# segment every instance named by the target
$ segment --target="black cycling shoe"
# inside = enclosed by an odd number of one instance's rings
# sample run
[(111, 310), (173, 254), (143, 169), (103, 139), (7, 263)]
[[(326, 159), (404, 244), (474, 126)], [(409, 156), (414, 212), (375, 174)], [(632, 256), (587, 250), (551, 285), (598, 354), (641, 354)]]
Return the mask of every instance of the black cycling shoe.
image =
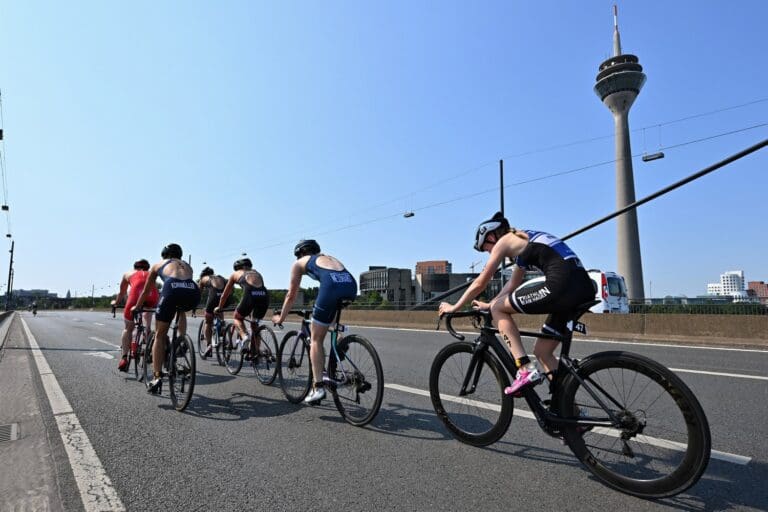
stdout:
[(160, 394), (162, 391), (162, 377), (157, 377), (150, 381), (148, 387), (147, 392), (151, 394)]

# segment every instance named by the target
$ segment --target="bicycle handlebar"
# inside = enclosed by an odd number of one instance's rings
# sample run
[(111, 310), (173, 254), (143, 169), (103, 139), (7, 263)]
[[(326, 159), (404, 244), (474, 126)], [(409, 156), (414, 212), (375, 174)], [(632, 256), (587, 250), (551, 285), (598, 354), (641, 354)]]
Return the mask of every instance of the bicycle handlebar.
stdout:
[(446, 320), (446, 329), (452, 336), (462, 341), (466, 339), (464, 336), (460, 334), (452, 327), (452, 318), (459, 318), (472, 317), (474, 326), (479, 326), (480, 320), (485, 319), (490, 320), (490, 310), (473, 310), (471, 311), (467, 311), (452, 313), (448, 313), (440, 316), (437, 325), (436, 330), (439, 330), (441, 322), (444, 316)]
[[(302, 317), (302, 319), (308, 321), (311, 316), (312, 312), (311, 310), (301, 309), (297, 309), (293, 310), (289, 310), (288, 314), (294, 314), (298, 316)], [(274, 309), (273, 312), (274, 315), (281, 315), (282, 311)], [(284, 329), (282, 324), (276, 324), (272, 324), (280, 329)]]

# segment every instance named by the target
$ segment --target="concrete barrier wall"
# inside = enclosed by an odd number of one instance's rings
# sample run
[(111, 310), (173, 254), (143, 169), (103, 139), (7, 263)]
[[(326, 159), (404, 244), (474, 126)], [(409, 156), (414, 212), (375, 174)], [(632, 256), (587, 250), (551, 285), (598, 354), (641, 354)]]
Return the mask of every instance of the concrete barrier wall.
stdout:
[[(587, 325), (589, 336), (625, 339), (658, 339), (681, 340), (687, 338), (696, 338), (699, 343), (714, 342), (730, 342), (740, 344), (768, 345), (768, 316), (728, 315), (641, 314), (616, 315), (587, 313), (581, 320)], [(342, 324), (427, 329), (435, 329), (437, 322), (437, 312), (414, 311), (345, 310), (342, 315)], [(545, 319), (544, 315), (519, 315), (515, 317), (521, 329), (534, 331), (539, 330)], [(454, 326), (459, 329), (470, 330), (472, 324), (466, 319), (455, 320)]]

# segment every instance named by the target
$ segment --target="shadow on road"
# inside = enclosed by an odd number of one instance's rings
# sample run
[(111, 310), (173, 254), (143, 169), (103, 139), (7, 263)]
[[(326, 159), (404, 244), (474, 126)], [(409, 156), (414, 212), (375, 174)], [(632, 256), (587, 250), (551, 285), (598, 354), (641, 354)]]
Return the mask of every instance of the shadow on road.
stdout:
[[(262, 396), (258, 396), (246, 393), (234, 393), (231, 397), (224, 399), (207, 397), (203, 395), (195, 394), (184, 413), (194, 416), (219, 421), (242, 421), (251, 418), (262, 418), (277, 417), (292, 413), (296, 410), (295, 406), (281, 399), (277, 400)], [(168, 402), (160, 406), (172, 409), (172, 405)]]

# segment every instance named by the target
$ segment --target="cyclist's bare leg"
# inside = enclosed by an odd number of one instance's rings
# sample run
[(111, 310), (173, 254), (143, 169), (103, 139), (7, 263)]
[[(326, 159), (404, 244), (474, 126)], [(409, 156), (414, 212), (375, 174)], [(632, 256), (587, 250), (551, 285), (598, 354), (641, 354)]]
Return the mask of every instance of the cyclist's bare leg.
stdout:
[(240, 334), (240, 338), (244, 340), (248, 335), (248, 331), (243, 320), (236, 317), (234, 318), (234, 322), (235, 326)]
[(168, 333), (170, 322), (165, 322), (158, 320), (156, 322), (156, 335), (152, 353), (153, 359), (153, 371), (155, 377), (159, 377), (162, 372), (162, 368), (165, 357), (165, 351), (168, 341)]
[(178, 316), (178, 334), (183, 337), (186, 333), (187, 322), (186, 321), (186, 313), (182, 311), (181, 311)]
[(124, 320), (125, 324), (121, 339), (122, 356), (125, 357), (127, 356), (130, 346), (130, 342), (133, 331), (135, 326), (134, 321)]
[(527, 355), (521, 341), (520, 333), (512, 317), (515, 312), (510, 303), (508, 297), (501, 301), (492, 302), (491, 309), (493, 323), (499, 330), (511, 353), (515, 359), (520, 359)]
[(552, 374), (550, 372), (557, 369), (559, 364), (558, 358), (554, 357), (554, 352), (559, 344), (560, 342), (554, 340), (539, 338), (535, 341), (533, 352), (539, 362), (546, 373), (548, 378), (552, 381)]
[(207, 346), (211, 345), (213, 325), (213, 316), (206, 315), (205, 320), (204, 330), (204, 334)]
[(152, 318), (153, 316), (151, 312), (145, 312), (147, 313), (143, 313), (143, 322), (145, 330), (145, 332), (147, 335), (151, 332), (151, 328)]
[(258, 354), (260, 350), (261, 346), (261, 336), (256, 336), (257, 328), (257, 320), (250, 319), (250, 323), (251, 331), (254, 335), (253, 342), (255, 349), (255, 353)]
[(324, 362), (325, 356), (323, 344), (325, 337), (330, 326), (312, 322), (311, 327), (311, 342), (310, 357), (312, 365), (314, 380), (313, 384), (322, 382), (322, 376), (324, 368)]

